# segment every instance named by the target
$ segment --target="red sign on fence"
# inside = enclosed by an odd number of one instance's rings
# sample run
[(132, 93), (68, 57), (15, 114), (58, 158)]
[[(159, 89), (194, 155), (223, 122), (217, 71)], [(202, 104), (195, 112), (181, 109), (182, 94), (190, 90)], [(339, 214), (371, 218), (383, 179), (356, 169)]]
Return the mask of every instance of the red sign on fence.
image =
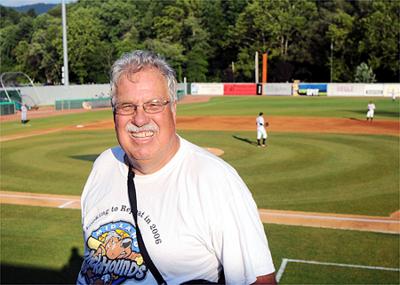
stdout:
[(254, 83), (231, 83), (229, 84), (224, 84), (224, 95), (256, 95), (257, 93), (257, 85)]

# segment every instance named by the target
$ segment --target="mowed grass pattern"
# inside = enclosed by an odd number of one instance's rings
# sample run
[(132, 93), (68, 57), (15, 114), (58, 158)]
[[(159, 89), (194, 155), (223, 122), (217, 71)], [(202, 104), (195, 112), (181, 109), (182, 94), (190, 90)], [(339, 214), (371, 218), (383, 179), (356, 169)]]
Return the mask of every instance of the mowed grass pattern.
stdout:
[[(269, 132), (268, 147), (264, 149), (255, 148), (255, 132), (234, 132), (178, 131), (181, 136), (203, 147), (215, 147), (223, 149), (226, 153), (221, 157), (236, 168), (251, 190), (258, 206), (264, 208), (374, 215), (388, 215), (399, 208), (399, 136), (374, 135), (279, 133)], [(1, 205), (1, 245), (2, 283), (74, 283), (83, 251), (82, 237), (80, 229), (80, 212), (76, 210), (56, 209), (23, 206)], [(113, 130), (86, 131), (77, 129), (15, 140), (1, 143), (1, 190), (59, 194), (80, 195), (95, 158), (104, 150), (117, 144)], [(395, 235), (277, 225), (265, 225), (276, 268), (279, 268), (282, 258), (288, 258), (385, 267), (399, 267), (399, 236)], [(238, 115), (254, 116), (261, 110), (270, 115), (347, 117), (364, 118), (366, 104), (370, 98), (335, 98), (230, 97), (226, 98), (214, 98), (208, 103), (180, 105), (178, 115)], [(317, 284), (345, 283), (350, 284), (372, 283), (381, 284), (398, 284), (400, 280), (397, 272), (334, 269), (304, 264), (289, 264), (280, 284), (300, 283)], [(110, 119), (110, 110), (32, 120), (28, 128), (16, 122), (5, 122), (0, 124), (2, 136), (100, 121)], [(378, 120), (385, 119), (399, 120), (398, 103), (385, 98), (376, 98)]]
[(260, 208), (266, 208), (323, 212), (377, 215), (388, 216), (399, 208), (399, 193), (398, 189), (399, 177), (399, 137), (383, 136), (327, 134), (281, 133), (269, 133), (268, 148), (256, 148), (255, 143), (255, 132), (180, 132), (186, 138), (203, 146), (222, 148), (226, 152), (222, 157), (236, 168), (252, 192), (257, 203)]
[[(254, 132), (225, 132), (181, 131), (181, 135), (191, 141), (204, 147), (216, 147), (226, 151), (222, 158), (235, 167), (247, 184), (260, 208), (282, 209), (321, 212), (344, 213), (388, 216), (398, 209), (399, 194), (398, 190), (399, 172), (399, 138), (393, 136), (287, 133), (269, 133), (268, 148), (255, 148)], [(71, 131), (39, 136), (2, 143), (1, 165), (8, 166), (1, 169), (2, 190), (58, 194), (80, 195), (93, 162), (98, 155), (107, 148), (117, 145), (113, 129), (103, 131)]]
[(1, 163), (2, 167), (1, 176), (1, 190), (41, 193), (59, 194), (80, 195), (84, 184), (92, 166), (92, 163), (97, 156), (108, 147), (113, 146), (117, 144), (113, 131), (86, 132), (58, 132), (53, 134), (38, 136), (6, 142), (2, 142), (2, 148)]

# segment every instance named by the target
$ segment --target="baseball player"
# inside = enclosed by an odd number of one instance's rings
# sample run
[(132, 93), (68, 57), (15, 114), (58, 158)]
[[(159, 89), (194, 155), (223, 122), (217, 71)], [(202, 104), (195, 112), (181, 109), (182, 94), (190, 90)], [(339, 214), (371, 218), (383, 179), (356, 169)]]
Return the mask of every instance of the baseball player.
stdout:
[(374, 111), (376, 108), (375, 104), (371, 101), (370, 101), (368, 105), (368, 111), (366, 117), (367, 121), (370, 120), (372, 122), (374, 115)]
[(27, 112), (28, 110), (25, 104), (22, 104), (21, 109), (21, 122), (22, 124), (26, 124), (28, 122), (27, 117)]
[[(256, 120), (257, 130), (257, 147), (265, 147), (266, 145), (266, 141), (267, 135), (265, 127), (266, 127), (270, 124), (269, 123), (264, 121), (263, 114), (263, 112), (260, 112), (259, 115)], [(263, 139), (262, 146), (260, 143), (261, 137)]]

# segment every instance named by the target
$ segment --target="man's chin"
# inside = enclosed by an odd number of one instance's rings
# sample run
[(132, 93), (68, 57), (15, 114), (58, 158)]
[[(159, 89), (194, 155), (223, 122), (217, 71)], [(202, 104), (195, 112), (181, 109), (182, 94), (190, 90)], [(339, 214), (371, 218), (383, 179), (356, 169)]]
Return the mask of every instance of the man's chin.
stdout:
[(154, 152), (149, 150), (141, 149), (139, 150), (135, 150), (131, 152), (128, 152), (130, 157), (134, 159), (134, 160), (138, 162), (143, 161), (151, 160), (152, 157), (154, 157)]

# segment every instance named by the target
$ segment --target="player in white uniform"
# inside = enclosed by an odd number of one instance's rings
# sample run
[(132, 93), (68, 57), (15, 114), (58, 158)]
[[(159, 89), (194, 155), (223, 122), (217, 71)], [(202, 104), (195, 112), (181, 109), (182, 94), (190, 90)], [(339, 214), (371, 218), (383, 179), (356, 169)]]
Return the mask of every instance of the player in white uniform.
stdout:
[(368, 109), (366, 117), (367, 121), (370, 120), (372, 123), (372, 121), (374, 117), (374, 112), (376, 108), (375, 104), (371, 101), (370, 101), (368, 105)]
[(28, 110), (25, 104), (22, 104), (21, 107), (21, 123), (24, 124), (28, 122), (27, 117), (27, 112)]
[[(85, 249), (84, 259), (77, 284), (157, 284), (155, 271), (150, 270), (147, 262), (146, 251), (166, 284), (181, 284), (185, 282), (203, 280), (216, 283), (223, 276), (227, 284), (248, 284), (252, 283), (275, 284), (275, 271), (263, 226), (260, 220), (256, 205), (248, 188), (235, 170), (223, 160), (178, 136), (176, 132), (176, 82), (173, 71), (164, 60), (149, 52), (137, 51), (125, 55), (112, 66), (112, 99), (115, 127), (119, 146), (106, 150), (96, 159), (82, 194), (82, 221)], [(133, 179), (137, 202), (137, 212), (132, 210), (128, 193), (132, 180), (132, 170), (135, 174)], [(139, 228), (147, 251), (139, 246)], [(137, 213), (137, 225), (133, 217)]]
[[(268, 121), (267, 124), (264, 120), (263, 116), (263, 112), (260, 112), (258, 117), (256, 118), (257, 132), (257, 146), (260, 147), (260, 146), (265, 147), (266, 145), (267, 133), (265, 127), (268, 126)], [(263, 139), (262, 144), (262, 146), (260, 142), (261, 142), (261, 138)]]

